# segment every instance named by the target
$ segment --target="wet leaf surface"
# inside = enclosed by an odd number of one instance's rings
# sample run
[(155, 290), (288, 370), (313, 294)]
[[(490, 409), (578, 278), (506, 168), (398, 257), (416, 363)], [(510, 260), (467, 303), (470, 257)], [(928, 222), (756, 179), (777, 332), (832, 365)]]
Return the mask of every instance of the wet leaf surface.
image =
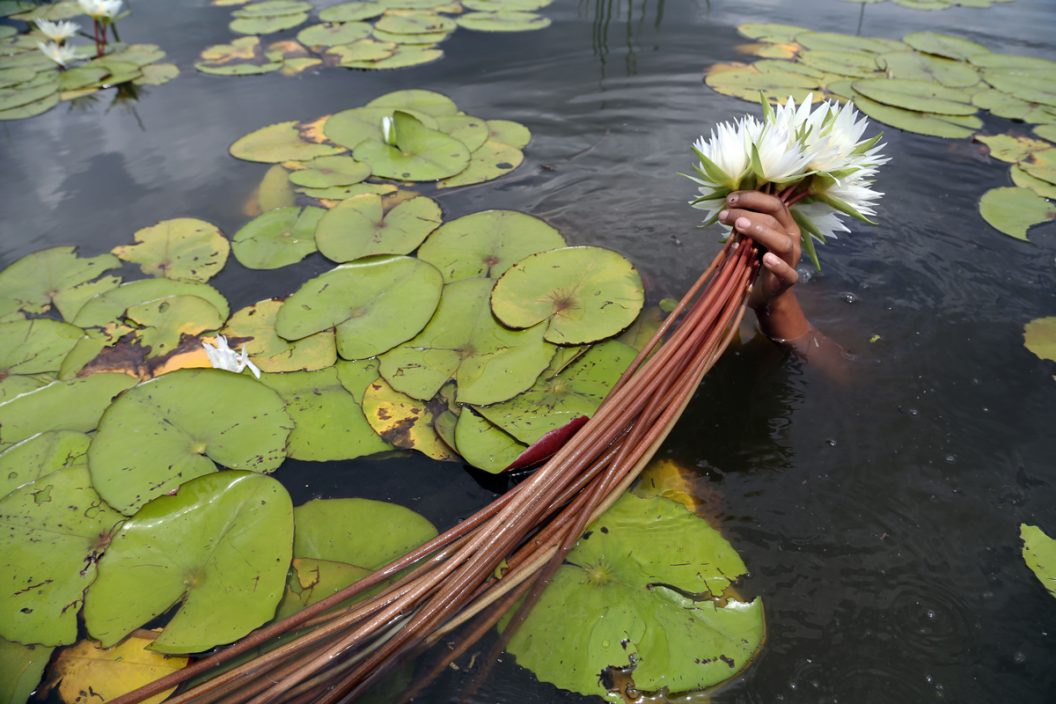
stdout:
[(457, 456), (449, 446), (438, 435), (433, 424), (435, 416), (446, 408), (446, 403), (441, 400), (422, 401), (396, 391), (383, 379), (376, 379), (366, 387), (362, 403), (363, 411), (370, 426), (383, 440), (398, 448), (418, 451), (434, 460), (447, 461), (455, 460)]
[(287, 341), (275, 332), (275, 321), (283, 303), (280, 299), (267, 299), (235, 312), (224, 328), (223, 333), (233, 344), (244, 345), (252, 360), (265, 372), (313, 371), (332, 366), (337, 358), (335, 337), (332, 330), (325, 330), (293, 342)]
[[(188, 658), (167, 656), (147, 650), (154, 639), (133, 636), (111, 648), (104, 648), (89, 640), (83, 640), (59, 652), (49, 674), (45, 689), (57, 691), (60, 698), (69, 704), (81, 704), (88, 697), (109, 701), (181, 669), (188, 664)], [(173, 692), (175, 688), (143, 700), (144, 704), (159, 704)]]
[(442, 221), (441, 208), (431, 199), (421, 196), (404, 201), (385, 212), (381, 197), (376, 195), (363, 195), (346, 200), (323, 216), (316, 231), (317, 246), (323, 255), (335, 262), (348, 262), (372, 255), (394, 254), (403, 255), (412, 253)]
[(276, 269), (298, 262), (316, 250), (315, 229), (325, 211), (320, 208), (291, 206), (274, 209), (264, 212), (242, 227), (232, 238), (232, 249), (235, 257), (243, 266), (253, 269)]
[(230, 247), (227, 240), (217, 227), (207, 222), (193, 218), (180, 218), (162, 221), (154, 225), (137, 231), (134, 236), (135, 245), (114, 247), (113, 253), (122, 260), (139, 264), (144, 274), (166, 278), (199, 281), (207, 281), (218, 273), (226, 262)]
[(0, 403), (0, 445), (18, 442), (38, 433), (56, 430), (68, 430), (86, 433), (95, 429), (104, 411), (118, 394), (136, 383), (136, 379), (123, 374), (98, 374), (88, 377), (63, 381), (54, 381), (33, 391), (29, 391)]
[(1020, 537), (1023, 543), (1022, 554), (1026, 564), (1052, 596), (1056, 598), (1056, 541), (1038, 527), (1026, 524), (1020, 524)]

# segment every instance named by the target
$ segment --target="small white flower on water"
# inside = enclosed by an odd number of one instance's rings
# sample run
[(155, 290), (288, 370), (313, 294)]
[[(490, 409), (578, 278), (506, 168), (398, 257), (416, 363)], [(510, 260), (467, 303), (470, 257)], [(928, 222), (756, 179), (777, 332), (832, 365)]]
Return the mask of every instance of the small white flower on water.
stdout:
[(60, 66), (65, 67), (70, 63), (76, 59), (76, 52), (70, 47), (51, 42), (46, 44), (39, 41), (37, 44), (40, 51), (48, 58)]
[(113, 20), (120, 12), (122, 8), (122, 0), (78, 0), (79, 6), (83, 12), (94, 19), (101, 20)]
[(381, 126), (384, 142), (389, 145), (394, 145), (395, 141), (395, 127), (393, 118), (389, 116), (383, 116), (381, 122)]
[(37, 19), (35, 22), (37, 29), (48, 39), (52, 42), (59, 44), (63, 44), (67, 39), (76, 35), (79, 30), (79, 26), (75, 23), (70, 21), (65, 21), (55, 22), (43, 19)]
[(262, 371), (248, 358), (248, 354), (243, 344), (240, 352), (236, 352), (230, 348), (225, 336), (217, 334), (215, 340), (215, 345), (203, 341), (203, 347), (213, 368), (220, 369), (236, 373), (240, 373), (248, 367), (255, 377), (259, 379)]

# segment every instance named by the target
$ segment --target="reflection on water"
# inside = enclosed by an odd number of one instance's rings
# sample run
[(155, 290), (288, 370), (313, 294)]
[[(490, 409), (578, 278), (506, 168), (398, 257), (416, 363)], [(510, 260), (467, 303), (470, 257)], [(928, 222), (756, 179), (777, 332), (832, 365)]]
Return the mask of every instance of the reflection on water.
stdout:
[[(711, 373), (662, 454), (699, 471), (701, 486), (720, 494), (722, 528), (754, 574), (745, 590), (764, 595), (770, 632), (761, 660), (715, 701), (733, 703), (1011, 702), (1048, 704), (1056, 691), (1052, 658), (1056, 605), (1021, 563), (1017, 538), (1020, 521), (1056, 527), (1054, 370), (1022, 347), (1022, 325), (1056, 310), (1053, 225), (1038, 229), (1033, 246), (991, 231), (975, 211), (979, 193), (1007, 182), (1007, 166), (981, 157), (970, 144), (886, 131), (893, 163), (880, 176), (885, 195), (879, 226), (862, 226), (821, 251), (824, 269), (801, 286), (801, 298), (815, 325), (856, 354), (852, 382), (839, 385), (750, 336)], [(688, 144), (707, 126), (754, 107), (710, 92), (700, 81), (706, 65), (738, 59), (736, 23), (763, 20), (797, 23), (817, 29), (895, 37), (924, 27), (956, 32), (1003, 51), (1053, 56), (1051, 0), (1021, 0), (985, 11), (963, 8), (925, 14), (885, 2), (865, 8), (836, 0), (758, 0), (699, 2), (559, 1), (545, 11), (555, 24), (542, 32), (501, 36), (460, 31), (445, 44), (445, 61), (405, 71), (215, 79), (186, 70), (202, 47), (227, 38), (226, 11), (191, 0), (140, 2), (122, 30), (164, 46), (185, 73), (128, 108), (89, 103), (0, 128), (2, 265), (43, 246), (76, 242), (89, 255), (128, 241), (135, 230), (168, 217), (192, 216), (214, 222), (230, 235), (246, 222), (241, 206), (260, 178), (260, 169), (226, 156), (233, 139), (267, 123), (312, 117), (364, 102), (388, 90), (422, 86), (447, 93), (471, 114), (497, 114), (529, 125), (535, 136), (522, 167), (500, 181), (438, 195), (448, 219), (485, 208), (513, 208), (545, 216), (573, 242), (620, 248), (639, 265), (653, 300), (679, 294), (716, 249), (716, 232), (695, 230), (699, 213), (685, 205), (693, 190), (676, 172), (689, 166)], [(445, 528), (483, 504), (495, 488), (455, 465), (402, 458), (328, 464), (290, 463), (277, 474), (299, 503), (314, 496), (362, 496), (402, 502)], [(236, 307), (287, 292), (330, 266), (315, 256), (262, 279), (232, 265), (214, 281)], [(537, 683), (506, 656), (469, 700), (481, 702), (573, 702), (581, 699)], [(475, 670), (466, 658), (417, 699), (430, 702), (459, 701)], [(1013, 123), (993, 118), (986, 130), (1003, 132)]]

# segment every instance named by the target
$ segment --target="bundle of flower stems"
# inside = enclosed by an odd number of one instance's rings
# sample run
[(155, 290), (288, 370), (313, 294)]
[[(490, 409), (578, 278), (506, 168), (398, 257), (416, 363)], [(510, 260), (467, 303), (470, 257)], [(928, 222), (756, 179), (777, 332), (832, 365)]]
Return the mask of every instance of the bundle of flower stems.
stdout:
[[(759, 270), (759, 247), (738, 233), (731, 233), (721, 250), (644, 347), (591, 418), (533, 474), (469, 518), (369, 576), (294, 615), (259, 630), (214, 655), (114, 701), (118, 704), (132, 704), (193, 679), (197, 682), (169, 700), (175, 704), (221, 702), (334, 704), (353, 700), (392, 669), (476, 617), (458, 648), (441, 659), (441, 668), (488, 632), (513, 602), (522, 600), (521, 616), (590, 522), (604, 512), (633, 482), (673, 428), (700, 383), (736, 335), (746, 308), (747, 295)], [(834, 203), (831, 188), (859, 176), (853, 187), (870, 191), (858, 208), (876, 199), (865, 179), (881, 162), (874, 140), (859, 141), (866, 120), (856, 121), (851, 109), (824, 103), (814, 112), (789, 100), (775, 111), (765, 102), (763, 123), (747, 117), (737, 123), (719, 125), (709, 139), (696, 143), (698, 182), (705, 208), (746, 184), (776, 195), (786, 204), (822, 202), (836, 213), (855, 209), (849, 200)], [(813, 162), (820, 158), (843, 164), (841, 174), (818, 171)], [(517, 616), (505, 627), (504, 640), (519, 623)], [(776, 171), (785, 170), (781, 178), (767, 177)], [(813, 119), (818, 127), (802, 127)]]

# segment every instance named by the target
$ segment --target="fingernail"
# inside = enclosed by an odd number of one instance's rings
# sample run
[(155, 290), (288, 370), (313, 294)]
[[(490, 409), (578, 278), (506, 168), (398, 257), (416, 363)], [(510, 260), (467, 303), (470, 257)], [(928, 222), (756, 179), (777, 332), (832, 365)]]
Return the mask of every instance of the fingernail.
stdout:
[(730, 194), (727, 198), (727, 202), (731, 204), (736, 203), (738, 198), (739, 197), (735, 194)]
[(739, 217), (736, 221), (735, 225), (741, 229), (746, 229), (751, 226), (751, 222), (748, 218), (744, 217)]
[(777, 256), (772, 253), (765, 253), (763, 259), (765, 264), (772, 266), (776, 265), (780, 261)]
[(720, 220), (725, 220), (728, 215), (728, 211), (727, 210), (724, 210), (720, 211), (719, 216), (718, 216)]

